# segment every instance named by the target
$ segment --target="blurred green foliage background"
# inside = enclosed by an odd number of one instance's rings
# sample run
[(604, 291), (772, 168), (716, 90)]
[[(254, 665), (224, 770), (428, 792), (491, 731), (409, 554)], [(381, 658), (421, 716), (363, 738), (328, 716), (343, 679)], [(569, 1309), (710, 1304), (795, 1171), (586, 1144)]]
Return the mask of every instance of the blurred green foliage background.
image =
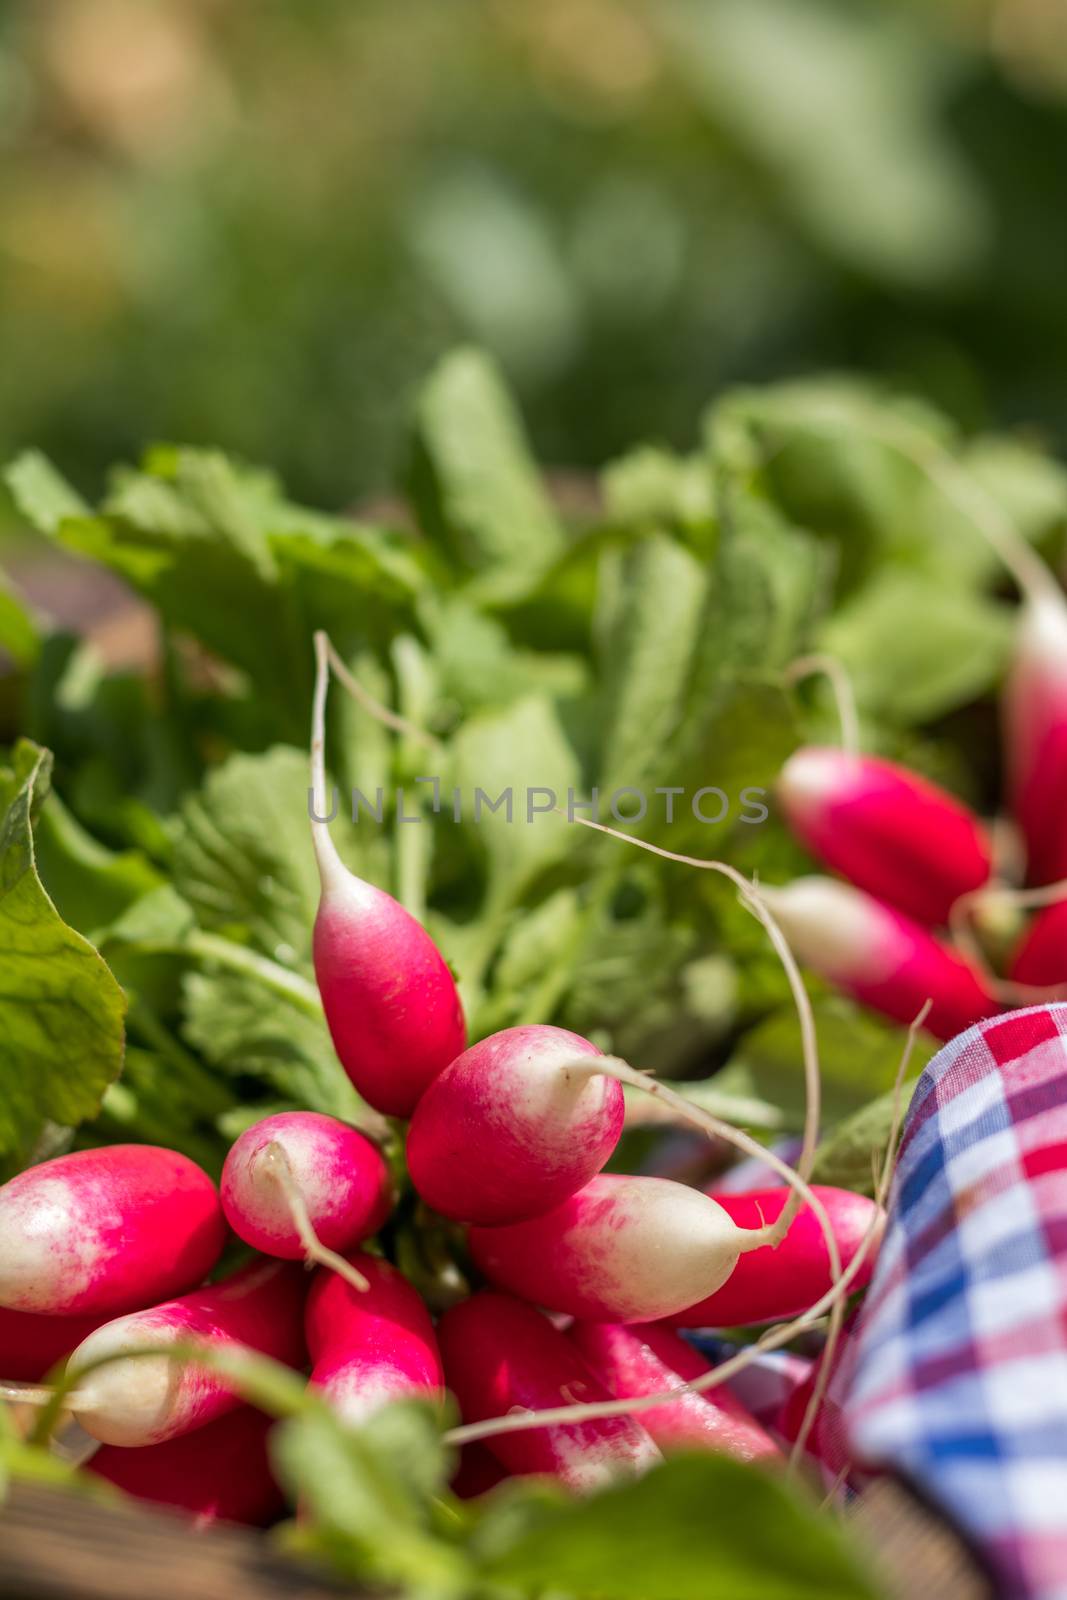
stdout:
[(466, 337), (494, 350), (519, 394), (541, 458), (581, 467), (641, 437), (687, 443), (702, 405), (722, 384), (830, 367), (865, 368), (928, 394), (967, 424), (1035, 422), (1059, 445), (1067, 435), (1065, 268), (1067, 261), (1067, 7), (1054, 0), (259, 0), (8, 0), (0, 10), (0, 451), (40, 444), (89, 492), (108, 463), (157, 438), (216, 444), (278, 468), (298, 495), (337, 506), (382, 488), (395, 472), (411, 389), (438, 353)]

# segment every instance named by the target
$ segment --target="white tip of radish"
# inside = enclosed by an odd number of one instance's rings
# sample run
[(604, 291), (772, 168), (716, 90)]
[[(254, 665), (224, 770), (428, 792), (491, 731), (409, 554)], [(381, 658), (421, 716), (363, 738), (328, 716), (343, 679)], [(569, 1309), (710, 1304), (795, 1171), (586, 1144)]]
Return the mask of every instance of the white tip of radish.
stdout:
[(602, 1174), (548, 1215), (512, 1225), (472, 1228), (469, 1237), (473, 1258), (491, 1281), (536, 1304), (584, 1319), (650, 1323), (675, 1314), (717, 1290), (729, 1278), (750, 1235), (737, 1227), (722, 1207), (701, 1192), (667, 1179)]
[[(159, 1441), (171, 1432), (176, 1409), (181, 1403), (182, 1365), (162, 1355), (115, 1360), (89, 1373), (79, 1385), (73, 1415), (88, 1434), (105, 1444), (136, 1448)], [(167, 1331), (151, 1334), (141, 1313), (114, 1320), (90, 1335), (70, 1358), (69, 1368), (72, 1373), (134, 1345), (175, 1343), (175, 1333)]]
[(798, 960), (837, 981), (871, 982), (890, 977), (896, 971), (902, 956), (896, 931), (896, 918), (865, 892), (833, 879), (814, 875), (799, 878), (784, 886), (761, 885), (761, 892)]
[(820, 814), (828, 803), (838, 800), (850, 784), (850, 775), (859, 769), (858, 758), (842, 750), (821, 746), (802, 747), (787, 759), (778, 776), (776, 786), (791, 815)]

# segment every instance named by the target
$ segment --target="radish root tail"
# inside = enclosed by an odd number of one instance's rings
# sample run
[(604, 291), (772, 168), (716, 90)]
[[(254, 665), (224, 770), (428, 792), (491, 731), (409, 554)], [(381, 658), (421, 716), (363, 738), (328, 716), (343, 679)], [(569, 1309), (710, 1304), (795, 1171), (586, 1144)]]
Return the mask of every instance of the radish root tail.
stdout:
[(366, 1277), (341, 1255), (325, 1246), (318, 1237), (307, 1209), (306, 1203), (293, 1173), (289, 1158), (280, 1144), (273, 1141), (263, 1149), (258, 1165), (281, 1189), (309, 1265), (316, 1264), (335, 1272), (359, 1292), (368, 1292), (370, 1285)]
[(855, 693), (851, 679), (844, 665), (832, 655), (817, 653), (796, 658), (785, 670), (784, 676), (787, 684), (793, 685), (810, 676), (819, 675), (827, 681), (835, 704), (839, 726), (841, 746), (846, 754), (856, 757), (860, 748), (859, 720)]

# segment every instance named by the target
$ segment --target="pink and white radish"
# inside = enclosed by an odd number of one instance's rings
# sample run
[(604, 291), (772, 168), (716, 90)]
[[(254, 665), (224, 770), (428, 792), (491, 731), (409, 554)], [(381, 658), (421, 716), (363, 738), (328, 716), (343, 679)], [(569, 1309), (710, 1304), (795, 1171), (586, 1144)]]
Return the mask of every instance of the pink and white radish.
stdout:
[(594, 1321), (647, 1322), (669, 1317), (710, 1294), (730, 1277), (742, 1253), (767, 1244), (769, 1228), (739, 1229), (723, 1206), (699, 1191), (667, 1179), (621, 1175), (600, 1175), (554, 1210), (537, 1218), (511, 1225), (470, 1229), (469, 1242), (473, 1261), (491, 1282), (547, 1309)]
[[(450, 1430), (444, 1437), (447, 1443), (464, 1448), (474, 1443), (492, 1441), (491, 1446), (498, 1454), (506, 1437), (531, 1431), (642, 1416), (678, 1399), (677, 1383), (659, 1393), (559, 1405), (549, 1402), (540, 1409), (510, 1411)], [(832, 1361), (832, 1342), (839, 1327), (838, 1314), (848, 1293), (864, 1269), (867, 1251), (874, 1245), (881, 1219), (880, 1214), (860, 1247), (829, 1289), (794, 1320), (765, 1331), (760, 1339), (714, 1367), (688, 1380), (689, 1389), (703, 1395), (731, 1380), (737, 1380), (746, 1369), (785, 1345), (830, 1313), (827, 1352)], [(903, 1107), (899, 1094), (891, 1120), (886, 1156), (877, 1182), (876, 1195), (880, 1209), (888, 1192)], [(898, 1089), (906, 1071), (921, 1015), (910, 1027), (898, 1072)], [(821, 1202), (812, 1194), (813, 1206), (821, 1209)]]
[(310, 1383), (323, 1391), (343, 1417), (354, 1424), (389, 1400), (412, 1396), (440, 1396), (445, 1383), (431, 1317), (417, 1292), (398, 1269), (378, 1258), (363, 1254), (352, 1257), (352, 1264), (368, 1286), (362, 1292), (331, 1271), (316, 1274), (307, 1305), (306, 1337), (313, 1364)]
[(1004, 688), (1002, 725), (1012, 809), (1025, 839), (1029, 882), (1042, 885), (1067, 877), (1067, 832), (1063, 821), (1067, 805), (1067, 604), (1058, 592), (1047, 587), (1026, 597), (1019, 616), (1015, 657)]
[(762, 893), (800, 961), (862, 1003), (902, 1024), (909, 1024), (927, 1000), (932, 1002), (925, 1026), (936, 1037), (945, 1041), (1001, 1009), (992, 988), (966, 959), (915, 921), (850, 885), (813, 875), (779, 887), (762, 886)]
[(551, 1210), (596, 1175), (612, 1154), (623, 1129), (624, 1105), (622, 1085), (599, 1071), (600, 1051), (582, 1037), (557, 1027), (534, 1025), (505, 1029), (471, 1047), (439, 1073), (417, 1104), (408, 1134), (407, 1157), (411, 1178), (425, 1202), (452, 1219), (486, 1225), (516, 1222)]
[(711, 1450), (746, 1460), (781, 1458), (776, 1445), (743, 1404), (723, 1387), (706, 1396), (686, 1389), (686, 1385), (712, 1370), (710, 1364), (674, 1331), (661, 1325), (627, 1326), (607, 1323), (575, 1322), (567, 1335), (610, 1394), (620, 1398), (654, 1395), (677, 1389), (677, 1397), (643, 1413), (642, 1424), (662, 1451)]
[[(702, 1300), (669, 1318), (678, 1327), (730, 1327), (785, 1320), (805, 1310), (830, 1289), (833, 1279), (825, 1235), (810, 1206), (803, 1206), (778, 1248), (765, 1247), (741, 1257), (726, 1283)], [(842, 1268), (849, 1265), (882, 1213), (875, 1201), (853, 1192), (826, 1186), (811, 1186), (830, 1221)], [(792, 1192), (785, 1186), (736, 1193), (718, 1193), (713, 1187), (708, 1190), (739, 1227), (747, 1230), (778, 1218)], [(866, 1286), (873, 1270), (875, 1251), (868, 1248), (862, 1268), (852, 1284), (853, 1292)]]
[[(302, 1266), (274, 1261), (253, 1263), (216, 1285), (106, 1323), (81, 1343), (68, 1362), (68, 1373), (85, 1372), (71, 1399), (71, 1410), (86, 1432), (103, 1443), (127, 1447), (155, 1445), (200, 1427), (231, 1411), (241, 1402), (229, 1379), (193, 1362), (187, 1364), (166, 1355), (122, 1355), (151, 1346), (162, 1349), (189, 1343), (213, 1348), (244, 1347), (296, 1368), (304, 1364), (303, 1316), (306, 1280)], [(107, 1365), (93, 1365), (108, 1357)]]
[(187, 1514), (198, 1531), (219, 1522), (263, 1526), (274, 1520), (284, 1509), (284, 1498), (273, 1476), (266, 1443), (274, 1420), (247, 1406), (242, 1407), (193, 1432), (136, 1451), (106, 1444), (95, 1453), (84, 1469), (139, 1500)]
[[(515, 1408), (537, 1410), (577, 1400), (597, 1401), (609, 1397), (573, 1345), (537, 1310), (507, 1295), (484, 1290), (445, 1312), (438, 1329), (448, 1386), (456, 1397), (467, 1424), (505, 1416)], [(492, 1436), (485, 1443), (510, 1472), (521, 1475), (549, 1473), (575, 1492), (590, 1492), (620, 1477), (641, 1473), (661, 1458), (647, 1431), (626, 1417), (605, 1421), (576, 1423)]]
[(222, 1206), (232, 1228), (246, 1243), (267, 1254), (290, 1260), (307, 1259), (351, 1275), (353, 1268), (337, 1253), (352, 1249), (379, 1230), (390, 1212), (392, 1195), (388, 1168), (378, 1148), (356, 1130), (334, 1118), (313, 1112), (295, 1111), (275, 1114), (253, 1125), (238, 1137), (225, 1160), (221, 1183)]
[(980, 820), (950, 794), (924, 778), (892, 762), (831, 747), (808, 746), (795, 752), (785, 764), (775, 787), (790, 828), (812, 854), (857, 887), (923, 924), (945, 924), (953, 903), (988, 882), (992, 869), (992, 841)]
[(36, 1384), (68, 1356), (105, 1319), (105, 1314), (77, 1317), (50, 1316), (0, 1309), (0, 1397), (5, 1381)]
[(313, 954), (316, 976), (329, 1029), (341, 1064), (364, 1100), (388, 1115), (407, 1117), (432, 1079), (463, 1050), (466, 1040), (465, 1021), (456, 985), (447, 963), (427, 931), (392, 896), (355, 876), (343, 865), (329, 832), (325, 760), (325, 709), (329, 675), (328, 642), (323, 634), (316, 635), (317, 671), (311, 751), (311, 806), (312, 836), (322, 891), (313, 933)]
[(144, 1307), (201, 1282), (218, 1260), (227, 1233), (216, 1187), (200, 1167), (179, 1152), (143, 1145), (116, 1145), (62, 1156), (30, 1168), (0, 1188), (0, 1308), (51, 1315), (104, 1315)]

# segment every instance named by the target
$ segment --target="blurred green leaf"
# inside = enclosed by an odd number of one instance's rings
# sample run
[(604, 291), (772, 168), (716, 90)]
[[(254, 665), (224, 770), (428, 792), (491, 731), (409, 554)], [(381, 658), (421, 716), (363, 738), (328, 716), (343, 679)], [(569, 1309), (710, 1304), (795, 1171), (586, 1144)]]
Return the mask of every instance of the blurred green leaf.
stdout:
[(524, 440), (521, 420), (494, 366), (476, 349), (456, 350), (440, 364), (423, 387), (418, 400), (416, 420), (417, 461), (414, 493), (427, 529), (449, 547), (461, 565), (480, 576), (479, 592), (501, 599), (521, 594), (563, 549), (563, 532)]
[(462, 1600), (470, 1594), (471, 1568), (462, 1548), (439, 1537), (433, 1525), (429, 1495), (443, 1483), (446, 1459), (440, 1443), (440, 1430), (430, 1408), (413, 1402), (389, 1406), (357, 1428), (347, 1427), (323, 1407), (283, 1423), (272, 1438), (272, 1455), (284, 1482), (325, 1534), (344, 1538), (344, 1557), (350, 1570), (378, 1582), (401, 1583), (412, 1600)]
[(787, 1600), (873, 1600), (877, 1592), (844, 1532), (776, 1478), (721, 1455), (672, 1458), (641, 1479), (562, 1506), (545, 1505), (519, 1535), (499, 1549), (496, 1536), (512, 1533), (506, 1509), (488, 1513), (475, 1538), (488, 1577), (529, 1590), (564, 1593), (579, 1600)]
[[(908, 1032), (841, 996), (825, 992), (821, 986), (808, 982), (816, 1024), (824, 1116), (830, 1120), (852, 1113), (893, 1084), (900, 1065)], [(795, 1113), (804, 1109), (804, 1084), (799, 1024), (791, 1003), (772, 1013), (745, 1034), (731, 1061), (749, 1073), (757, 1093), (785, 1110)], [(912, 1066), (919, 1069), (931, 1059), (938, 1046), (926, 1034), (920, 1034), (912, 1056)]]
[(860, 269), (877, 272), (910, 287), (944, 284), (977, 268), (988, 241), (990, 222), (981, 192), (939, 125), (937, 111), (943, 90), (936, 54), (919, 48), (913, 32), (879, 9), (848, 10), (828, 4), (791, 4), (784, 0), (717, 0), (714, 5), (676, 0), (663, 12), (677, 67), (703, 99), (707, 112), (779, 183), (782, 201), (814, 235)]
[(934, 584), (921, 575), (887, 567), (822, 626), (821, 645), (848, 669), (861, 708), (875, 716), (904, 723), (927, 722), (976, 698), (995, 684), (1007, 662), (1014, 631), (1013, 610), (966, 589)]

